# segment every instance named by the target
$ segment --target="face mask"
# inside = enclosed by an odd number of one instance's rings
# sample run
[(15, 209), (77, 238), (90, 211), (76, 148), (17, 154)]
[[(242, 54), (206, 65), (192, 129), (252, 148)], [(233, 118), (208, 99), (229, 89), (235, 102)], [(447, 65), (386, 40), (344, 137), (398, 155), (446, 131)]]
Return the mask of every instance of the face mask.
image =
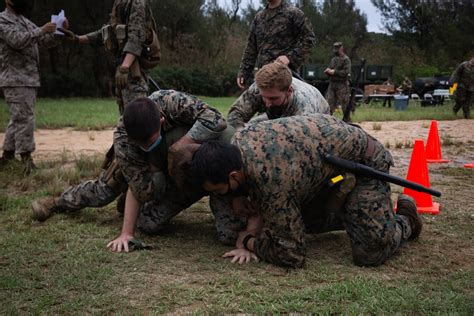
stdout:
[(22, 15), (26, 12), (28, 5), (29, 0), (10, 0), (9, 5), (10, 3), (11, 8), (15, 11), (15, 13)]
[(288, 94), (287, 94), (282, 104), (277, 106), (278, 105), (273, 105), (269, 107), (266, 108), (266, 114), (267, 112), (268, 119), (276, 119), (281, 117), (282, 116), (287, 104), (286, 105), (288, 98)]
[(152, 145), (147, 148), (142, 148), (144, 147), (140, 146), (140, 149), (147, 153), (153, 151), (160, 143), (162, 139), (162, 138), (161, 134), (157, 139)]

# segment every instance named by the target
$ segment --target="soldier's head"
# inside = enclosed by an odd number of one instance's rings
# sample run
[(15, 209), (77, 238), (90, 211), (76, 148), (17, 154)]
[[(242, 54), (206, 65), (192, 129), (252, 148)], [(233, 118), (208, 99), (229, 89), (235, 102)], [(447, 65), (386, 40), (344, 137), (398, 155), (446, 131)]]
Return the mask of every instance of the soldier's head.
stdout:
[(342, 56), (344, 53), (344, 48), (342, 42), (335, 42), (333, 45), (333, 52), (335, 56)]
[(130, 140), (141, 148), (144, 152), (149, 152), (156, 148), (161, 141), (161, 125), (164, 121), (164, 119), (161, 115), (158, 106), (151, 100), (147, 98), (138, 98), (128, 104), (125, 108), (123, 115), (123, 123), (128, 136)]
[(292, 80), (292, 74), (290, 69), (282, 63), (278, 62), (274, 62), (264, 66), (256, 73), (255, 78), (256, 84), (266, 108), (268, 117), (272, 119), (280, 117), (286, 107), (291, 99), (293, 93)]
[(5, 0), (6, 7), (7, 7), (12, 10), (17, 14), (23, 15), (27, 11), (29, 3), (32, 0)]
[(201, 187), (208, 192), (221, 195), (231, 194), (235, 196), (242, 196), (247, 195), (245, 184), (245, 177), (243, 171), (243, 166), (242, 157), (239, 149), (234, 145), (222, 142), (214, 141), (209, 141), (203, 143), (194, 154), (191, 164), (191, 175), (192, 181), (197, 187)]

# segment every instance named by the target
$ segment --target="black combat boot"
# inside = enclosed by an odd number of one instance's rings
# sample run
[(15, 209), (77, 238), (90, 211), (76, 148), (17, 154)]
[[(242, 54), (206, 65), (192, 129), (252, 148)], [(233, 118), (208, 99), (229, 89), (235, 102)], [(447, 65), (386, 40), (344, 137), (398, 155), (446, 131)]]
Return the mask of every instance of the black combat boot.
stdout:
[(3, 153), (2, 157), (0, 157), (0, 166), (6, 165), (7, 164), (15, 159), (15, 151), (9, 151), (5, 150)]
[(412, 232), (409, 239), (416, 239), (420, 234), (422, 230), (423, 224), (421, 216), (418, 214), (415, 200), (409, 196), (404, 194), (400, 194), (397, 201), (397, 214), (405, 216), (409, 219), (411, 228), (412, 228)]
[(21, 161), (24, 165), (24, 167), (23, 171), (25, 175), (29, 175), (32, 171), (38, 169), (34, 163), (32, 158), (31, 156), (31, 152), (25, 152), (27, 153), (22, 153), (20, 154), (21, 158)]

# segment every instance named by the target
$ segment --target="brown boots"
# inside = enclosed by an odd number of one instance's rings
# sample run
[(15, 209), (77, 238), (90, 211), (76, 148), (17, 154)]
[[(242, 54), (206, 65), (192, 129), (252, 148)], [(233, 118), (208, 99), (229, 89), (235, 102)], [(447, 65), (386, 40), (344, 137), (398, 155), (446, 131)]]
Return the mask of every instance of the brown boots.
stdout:
[(421, 216), (418, 214), (415, 200), (409, 196), (404, 194), (400, 194), (397, 201), (397, 214), (405, 216), (409, 219), (411, 228), (412, 228), (412, 233), (409, 239), (416, 239), (420, 234), (422, 230), (423, 225)]
[(15, 159), (15, 152), (13, 151), (4, 151), (2, 157), (0, 157), (0, 166), (6, 165), (7, 164)]
[(63, 211), (59, 204), (59, 198), (48, 197), (46, 198), (39, 199), (32, 202), (32, 210), (33, 212), (32, 217), (37, 220), (42, 222), (46, 220), (51, 217), (54, 213)]
[[(34, 163), (32, 158), (31, 156), (31, 152), (20, 153), (21, 159), (21, 161), (24, 165), (23, 174), (28, 175), (34, 170), (38, 169)], [(15, 161), (15, 151), (4, 151), (2, 156), (0, 159), (0, 166), (4, 166), (13, 161)]]

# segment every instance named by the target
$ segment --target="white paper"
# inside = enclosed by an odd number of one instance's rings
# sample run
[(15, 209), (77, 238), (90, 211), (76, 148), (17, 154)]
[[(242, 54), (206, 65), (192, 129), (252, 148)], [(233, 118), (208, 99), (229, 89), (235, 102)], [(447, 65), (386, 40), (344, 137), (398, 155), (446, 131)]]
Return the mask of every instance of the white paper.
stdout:
[[(63, 28), (63, 25), (66, 19), (64, 10), (61, 10), (58, 15), (51, 15), (51, 22), (56, 23), (56, 28)], [(56, 30), (54, 34), (63, 35), (64, 35), (63, 33), (57, 30)]]

